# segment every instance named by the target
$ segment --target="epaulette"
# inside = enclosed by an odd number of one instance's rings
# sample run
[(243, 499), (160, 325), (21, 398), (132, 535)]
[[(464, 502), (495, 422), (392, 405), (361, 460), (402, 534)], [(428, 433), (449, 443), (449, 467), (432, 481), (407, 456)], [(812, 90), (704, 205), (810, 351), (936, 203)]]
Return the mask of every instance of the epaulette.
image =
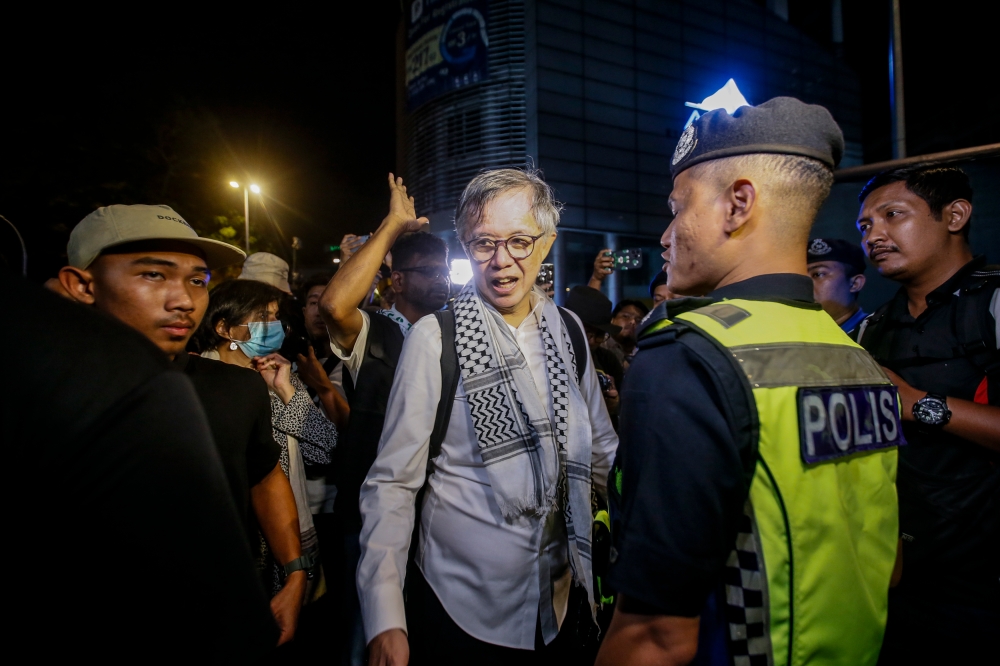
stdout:
[(684, 297), (662, 302), (651, 310), (642, 321), (637, 332), (637, 339), (641, 340), (656, 335), (672, 324), (677, 315), (715, 303), (715, 299), (700, 297)]

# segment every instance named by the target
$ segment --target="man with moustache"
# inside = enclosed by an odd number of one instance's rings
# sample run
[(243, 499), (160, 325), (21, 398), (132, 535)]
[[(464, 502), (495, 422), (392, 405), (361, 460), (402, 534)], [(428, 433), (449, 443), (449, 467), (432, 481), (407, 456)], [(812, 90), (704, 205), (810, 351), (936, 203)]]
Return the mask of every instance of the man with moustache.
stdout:
[(985, 256), (974, 257), (969, 244), (973, 192), (965, 172), (950, 166), (917, 165), (878, 174), (862, 190), (857, 224), (865, 251), (880, 274), (901, 284), (895, 297), (878, 309), (864, 324), (859, 340), (899, 386), (907, 447), (901, 448), (898, 484), (903, 573), (899, 585), (890, 594), (889, 623), (882, 663), (972, 663), (990, 651), (1000, 616), (996, 611), (1000, 590), (1000, 355), (997, 351), (1000, 267), (987, 265)]
[(245, 254), (226, 243), (200, 238), (180, 215), (167, 206), (137, 205), (114, 205), (97, 209), (73, 228), (67, 249), (69, 264), (58, 273), (62, 288), (76, 301), (96, 308), (142, 333), (191, 379), (208, 419), (236, 507), (245, 526), (250, 543), (256, 543), (258, 524), (277, 561), (286, 566), (284, 588), (271, 600), (271, 610), (281, 631), (279, 645), (293, 639), (305, 589), (307, 563), (302, 562), (296, 506), (289, 483), (278, 462), (279, 449), (271, 433), (271, 408), (266, 385), (257, 372), (188, 354), (185, 348), (207, 309), (211, 271), (240, 261)]
[(841, 131), (826, 109), (781, 96), (755, 107), (710, 111), (685, 129), (672, 159), (673, 190), (669, 200), (674, 218), (662, 237), (668, 288), (683, 297), (657, 305), (639, 333), (639, 351), (622, 392), (620, 466), (609, 481), (621, 498), (620, 531), (615, 536), (609, 582), (621, 595), (597, 664), (789, 664), (876, 664), (884, 631), (888, 589), (897, 551), (896, 448), (901, 441), (895, 391), (882, 369), (813, 301), (813, 285), (806, 271), (806, 245), (816, 213), (829, 192), (844, 145)]

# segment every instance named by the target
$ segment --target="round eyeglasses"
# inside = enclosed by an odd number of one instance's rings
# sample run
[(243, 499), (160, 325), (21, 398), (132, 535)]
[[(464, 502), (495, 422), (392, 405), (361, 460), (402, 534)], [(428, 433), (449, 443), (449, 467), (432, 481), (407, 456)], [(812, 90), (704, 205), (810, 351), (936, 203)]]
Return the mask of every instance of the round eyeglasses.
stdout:
[(531, 255), (535, 243), (543, 234), (535, 236), (525, 235), (515, 235), (505, 239), (496, 240), (484, 237), (471, 240), (466, 245), (470, 255), (477, 263), (486, 263), (494, 257), (499, 247), (503, 245), (510, 257), (516, 260), (524, 259)]

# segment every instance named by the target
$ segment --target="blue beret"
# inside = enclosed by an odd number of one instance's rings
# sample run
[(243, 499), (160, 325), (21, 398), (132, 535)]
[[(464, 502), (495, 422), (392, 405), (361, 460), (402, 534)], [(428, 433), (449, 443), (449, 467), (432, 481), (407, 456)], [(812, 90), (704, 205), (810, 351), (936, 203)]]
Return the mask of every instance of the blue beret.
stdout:
[(689, 125), (681, 135), (671, 161), (671, 174), (674, 178), (682, 171), (701, 162), (744, 154), (773, 153), (805, 156), (822, 162), (832, 169), (839, 163), (844, 151), (844, 141), (841, 129), (825, 107), (806, 104), (797, 99), (789, 97), (777, 97), (757, 106), (741, 106), (732, 115), (722, 108), (710, 111)]

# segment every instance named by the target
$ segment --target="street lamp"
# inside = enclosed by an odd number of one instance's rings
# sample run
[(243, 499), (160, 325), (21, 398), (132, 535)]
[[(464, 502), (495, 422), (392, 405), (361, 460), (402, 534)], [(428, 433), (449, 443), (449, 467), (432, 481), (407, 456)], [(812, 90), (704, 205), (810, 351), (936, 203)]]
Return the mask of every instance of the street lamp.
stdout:
[[(248, 189), (244, 186), (245, 222), (245, 250), (248, 255), (250, 254), (249, 216), (249, 190), (259, 195), (261, 191), (259, 186), (255, 184), (251, 184)], [(230, 181), (229, 183), (232, 188), (239, 188), (240, 184), (235, 181)]]

